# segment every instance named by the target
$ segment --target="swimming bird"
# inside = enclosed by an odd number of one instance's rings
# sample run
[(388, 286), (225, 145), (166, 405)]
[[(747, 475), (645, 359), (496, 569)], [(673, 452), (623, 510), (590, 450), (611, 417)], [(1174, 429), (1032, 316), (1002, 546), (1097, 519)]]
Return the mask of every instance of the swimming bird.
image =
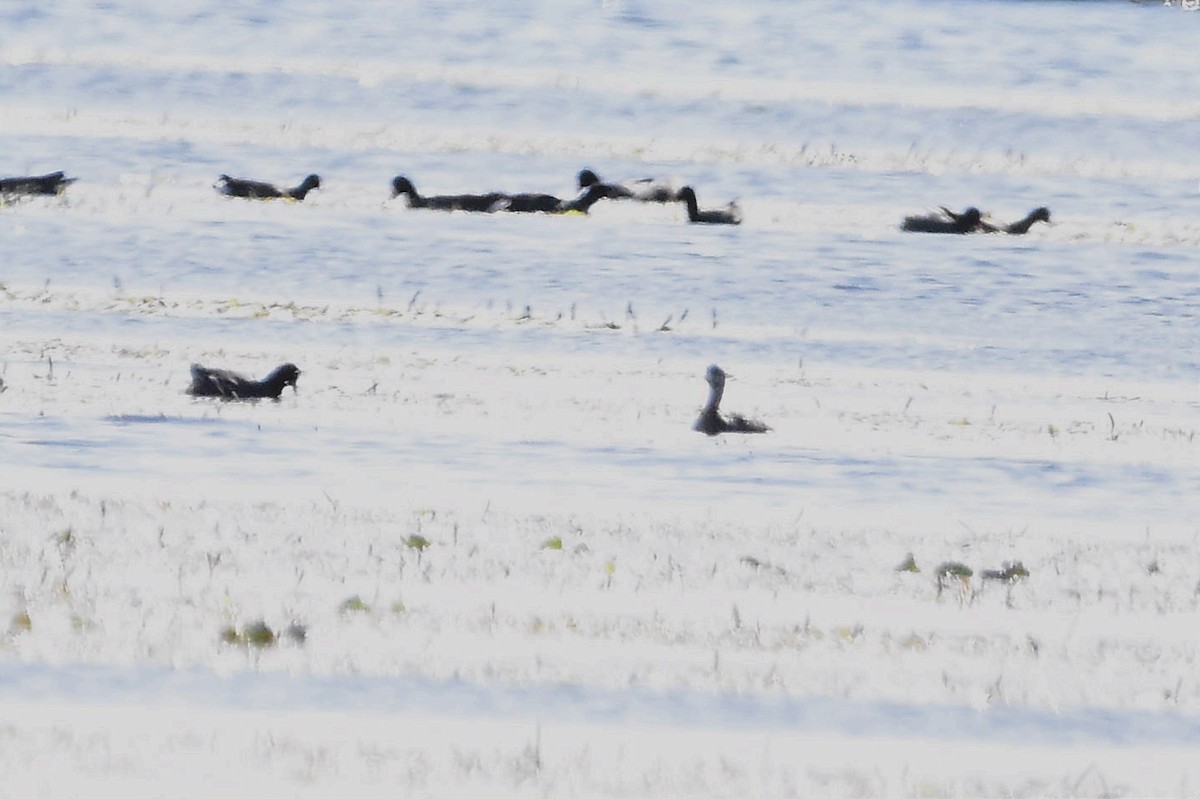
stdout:
[(690, 223), (707, 224), (723, 224), (738, 225), (742, 221), (740, 209), (732, 201), (726, 209), (716, 210), (699, 210), (697, 198), (694, 189), (689, 186), (685, 186), (678, 191), (678, 200), (685, 202), (687, 208), (688, 216)]
[(290, 385), (295, 390), (301, 372), (293, 363), (284, 363), (271, 372), (266, 378), (260, 381), (250, 379), (232, 371), (209, 368), (196, 364), (191, 365), (192, 382), (187, 391), (191, 396), (218, 397), (228, 400), (271, 398), (277, 400), (285, 387)]
[(596, 173), (590, 169), (585, 168), (578, 173), (577, 180), (579, 188), (583, 190), (594, 185), (603, 185), (609, 188), (608, 198), (617, 199), (631, 199), (642, 202), (651, 202), (664, 203), (680, 200), (679, 194), (671, 185), (663, 181), (649, 178), (638, 179), (630, 182), (613, 183), (602, 181)]
[(517, 193), (513, 194), (503, 194), (496, 210), (514, 213), (557, 213), (563, 201), (555, 195), (539, 193)]
[(1050, 212), (1048, 208), (1044, 207), (1038, 207), (1032, 211), (1024, 218), (998, 229), (991, 225), (987, 225), (988, 232), (996, 232), (999, 230), (1012, 235), (1024, 235), (1034, 223), (1040, 221), (1050, 223)]
[(727, 375), (719, 366), (714, 364), (709, 366), (706, 372), (706, 380), (710, 388), (708, 400), (701, 413), (694, 424), (693, 429), (711, 436), (726, 432), (739, 433), (763, 433), (769, 431), (769, 427), (760, 421), (747, 419), (743, 416), (734, 414), (727, 419), (720, 416), (719, 409)]
[(55, 172), (38, 176), (20, 176), (0, 178), (0, 195), (56, 195), (60, 194), (71, 184), (77, 180), (76, 178), (66, 178), (63, 171)]
[[(1028, 232), (1031, 226), (1038, 221), (1050, 222), (1050, 210), (1045, 207), (1039, 207), (1030, 212), (1027, 216), (1016, 222), (1001, 226), (997, 226), (985, 221), (980, 218), (968, 232), (974, 232), (995, 233), (1002, 232), (1014, 235), (1022, 235)], [(970, 223), (970, 212), (976, 209), (968, 209), (962, 214), (957, 214), (942, 206), (941, 211), (953, 222), (966, 225)]]
[(303, 201), (309, 192), (321, 186), (320, 177), (315, 174), (308, 175), (298, 186), (288, 189), (281, 189), (268, 183), (239, 178), (234, 178), (222, 173), (214, 187), (219, 192), (228, 196), (256, 199), (271, 199), (282, 198)]
[(393, 198), (402, 195), (406, 195), (408, 207), (450, 211), (456, 210), (486, 213), (496, 211), (506, 196), (498, 192), (481, 194), (441, 195), (425, 197), (419, 194), (413, 184), (407, 177), (400, 175), (392, 180)]
[(901, 229), (910, 232), (936, 233), (943, 234), (966, 234), (975, 231), (981, 223), (981, 213), (976, 207), (970, 207), (960, 214), (955, 213), (943, 207), (944, 216), (931, 215), (925, 216), (908, 216), (902, 221)]
[(564, 200), (550, 194), (532, 193), (503, 194), (495, 210), (514, 213), (541, 213), (558, 214), (577, 213), (586, 214), (593, 205), (600, 200), (611, 196), (611, 187), (606, 184), (595, 184), (583, 190), (574, 199)]

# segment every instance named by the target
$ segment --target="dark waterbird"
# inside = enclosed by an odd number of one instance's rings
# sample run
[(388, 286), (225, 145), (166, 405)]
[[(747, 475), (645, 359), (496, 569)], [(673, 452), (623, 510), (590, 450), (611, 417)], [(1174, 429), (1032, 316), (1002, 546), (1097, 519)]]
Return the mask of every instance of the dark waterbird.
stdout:
[(279, 366), (261, 381), (250, 379), (240, 374), (228, 370), (208, 368), (197, 364), (191, 366), (192, 381), (187, 393), (193, 396), (206, 397), (217, 397), (228, 400), (258, 399), (267, 398), (278, 400), (284, 388), (290, 385), (295, 390), (301, 372), (293, 363), (286, 363)]
[(309, 192), (321, 186), (320, 177), (315, 174), (308, 175), (298, 186), (288, 189), (282, 189), (269, 183), (239, 178), (234, 178), (222, 173), (214, 187), (219, 192), (228, 196), (252, 199), (289, 199), (302, 202)]
[(975, 232), (981, 223), (982, 215), (978, 208), (970, 207), (960, 214), (951, 211), (942, 207), (943, 215), (909, 216), (904, 219), (901, 226), (902, 231), (944, 234), (964, 234)]
[(763, 433), (769, 431), (769, 427), (760, 421), (747, 419), (740, 415), (734, 414), (726, 418), (722, 417), (719, 410), (727, 375), (720, 367), (714, 364), (709, 366), (706, 372), (706, 380), (710, 388), (708, 400), (701, 413), (694, 424), (693, 429), (710, 436), (722, 433)]
[(638, 179), (633, 181), (616, 183), (603, 181), (594, 171), (585, 168), (578, 173), (577, 180), (580, 190), (584, 190), (592, 186), (599, 185), (607, 187), (609, 199), (631, 199), (642, 202), (668, 203), (681, 199), (678, 192), (666, 182), (650, 178)]
[(731, 202), (726, 209), (700, 210), (694, 189), (689, 186), (685, 186), (678, 191), (678, 199), (686, 204), (689, 222), (700, 224), (718, 224), (737, 225), (741, 223), (742, 219), (740, 210), (735, 203)]
[(997, 226), (983, 220), (982, 215), (977, 208), (971, 207), (960, 214), (941, 206), (942, 217), (934, 215), (921, 217), (913, 216), (907, 217), (902, 225), (903, 230), (917, 232), (962, 234), (971, 233), (1005, 233), (1013, 235), (1025, 235), (1033, 224), (1040, 221), (1049, 223), (1050, 219), (1050, 210), (1045, 207), (1036, 208), (1022, 219), (1007, 225)]
[(57, 195), (78, 179), (65, 177), (65, 173), (60, 171), (38, 176), (19, 176), (0, 178), (0, 195)]
[(482, 194), (468, 194), (423, 196), (418, 193), (413, 183), (406, 176), (398, 175), (392, 181), (393, 198), (405, 195), (408, 207), (435, 210), (489, 213), (497, 210), (505, 199), (505, 194), (494, 192)]
[(997, 227), (985, 222), (980, 222), (980, 229), (984, 232), (1002, 232), (1013, 235), (1025, 235), (1035, 222), (1050, 222), (1050, 210), (1043, 206), (1035, 209), (1020, 220), (1003, 226)]
[(597, 184), (588, 187), (573, 199), (564, 200), (550, 194), (530, 193), (504, 194), (496, 210), (513, 213), (537, 213), (560, 214), (577, 213), (586, 214), (593, 205), (600, 200), (611, 197), (611, 187), (606, 184)]

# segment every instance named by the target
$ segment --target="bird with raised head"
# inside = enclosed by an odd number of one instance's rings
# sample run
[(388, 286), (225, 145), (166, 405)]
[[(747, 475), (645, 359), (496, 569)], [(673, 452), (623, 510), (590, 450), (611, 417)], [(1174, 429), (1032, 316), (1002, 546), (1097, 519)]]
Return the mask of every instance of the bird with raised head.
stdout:
[(689, 222), (699, 224), (714, 224), (737, 225), (741, 223), (742, 218), (740, 209), (735, 202), (731, 202), (725, 209), (700, 210), (694, 189), (689, 186), (685, 186), (678, 191), (677, 199), (686, 204)]
[(449, 211), (462, 211), (482, 213), (488, 213), (498, 210), (505, 197), (502, 193), (496, 192), (481, 194), (438, 195), (426, 196), (419, 194), (411, 180), (401, 174), (392, 180), (392, 197), (405, 196), (409, 208)]
[(1043, 206), (1033, 210), (1022, 219), (1004, 226), (1000, 228), (1003, 232), (1014, 235), (1023, 235), (1028, 232), (1032, 225), (1037, 222), (1050, 222), (1050, 213), (1049, 209)]
[(706, 380), (709, 386), (709, 396), (705, 405), (693, 426), (694, 430), (712, 436), (722, 433), (763, 433), (769, 431), (769, 427), (760, 421), (748, 419), (735, 413), (726, 418), (721, 415), (719, 408), (723, 395), (727, 374), (718, 366), (714, 364), (709, 366), (706, 372)]

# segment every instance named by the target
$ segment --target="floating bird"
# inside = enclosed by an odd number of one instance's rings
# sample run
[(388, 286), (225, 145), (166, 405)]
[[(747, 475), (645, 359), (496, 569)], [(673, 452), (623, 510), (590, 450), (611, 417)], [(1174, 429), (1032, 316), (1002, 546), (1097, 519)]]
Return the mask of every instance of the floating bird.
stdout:
[(71, 184), (77, 180), (76, 178), (66, 178), (64, 172), (59, 171), (39, 176), (21, 176), (0, 178), (0, 195), (56, 195), (60, 194)]
[(278, 400), (284, 388), (290, 385), (295, 390), (301, 372), (293, 363), (285, 363), (276, 368), (264, 379), (260, 381), (253, 380), (228, 370), (207, 368), (197, 364), (191, 366), (192, 381), (187, 391), (191, 396), (218, 397), (228, 400), (255, 399), (268, 398)]
[(453, 211), (457, 210), (486, 213), (496, 211), (505, 199), (505, 195), (498, 192), (482, 194), (440, 195), (425, 197), (419, 194), (411, 181), (404, 176), (397, 176), (392, 180), (393, 198), (402, 195), (406, 195), (408, 207), (436, 210)]
[(565, 200), (549, 194), (529, 193), (505, 194), (495, 210), (514, 213), (538, 213), (561, 214), (575, 213), (586, 214), (592, 205), (602, 199), (610, 197), (612, 189), (608, 184), (597, 184), (588, 187), (573, 199)]
[(319, 176), (315, 174), (310, 174), (296, 187), (289, 189), (281, 189), (269, 183), (231, 177), (222, 173), (214, 187), (219, 192), (228, 196), (256, 199), (275, 199), (280, 198), (303, 201), (310, 190), (321, 187), (321, 182)]
[(924, 216), (909, 216), (904, 219), (901, 226), (902, 230), (910, 232), (936, 233), (943, 234), (964, 234), (975, 232), (981, 222), (982, 214), (976, 207), (968, 207), (961, 215), (942, 207), (943, 216), (932, 215)]
[(1039, 207), (1030, 212), (1027, 216), (1020, 220), (998, 228), (987, 223), (980, 222), (981, 229), (985, 232), (1002, 232), (1014, 235), (1023, 235), (1027, 233), (1033, 224), (1040, 221), (1050, 223), (1050, 210), (1045, 207)]
[(706, 380), (710, 388), (708, 400), (701, 413), (694, 424), (693, 429), (711, 436), (726, 432), (739, 433), (763, 433), (771, 429), (758, 420), (750, 420), (735, 414), (726, 419), (721, 416), (719, 410), (727, 375), (720, 367), (714, 364), (709, 366), (706, 372)]
[(969, 233), (1005, 233), (1013, 235), (1024, 235), (1034, 223), (1041, 221), (1050, 222), (1050, 210), (1045, 207), (1036, 208), (1024, 218), (1007, 225), (997, 226), (983, 220), (980, 212), (974, 207), (968, 208), (962, 213), (956, 213), (944, 207), (940, 207), (944, 216), (906, 217), (901, 228), (906, 231), (921, 232), (962, 234)]
[(724, 224), (737, 225), (741, 223), (742, 219), (740, 210), (735, 203), (731, 202), (727, 208), (722, 210), (699, 210), (697, 198), (694, 189), (689, 186), (685, 186), (678, 191), (678, 200), (686, 203), (689, 221), (693, 223), (704, 224)]
[(679, 192), (666, 182), (650, 178), (638, 179), (630, 182), (610, 183), (602, 181), (594, 171), (585, 168), (578, 173), (577, 180), (579, 188), (583, 190), (595, 185), (602, 185), (608, 187), (609, 192), (607, 196), (613, 199), (632, 199), (638, 201), (664, 203), (680, 200)]
[(562, 205), (562, 200), (554, 195), (539, 193), (517, 193), (515, 194), (503, 194), (497, 210), (514, 213), (557, 213)]

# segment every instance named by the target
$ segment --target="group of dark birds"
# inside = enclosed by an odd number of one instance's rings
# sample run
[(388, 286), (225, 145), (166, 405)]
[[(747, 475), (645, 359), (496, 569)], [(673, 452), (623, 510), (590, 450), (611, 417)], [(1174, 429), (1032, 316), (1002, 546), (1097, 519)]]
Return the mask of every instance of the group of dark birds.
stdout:
[[(598, 201), (604, 199), (623, 199), (656, 203), (684, 202), (691, 223), (736, 225), (741, 223), (741, 212), (734, 201), (725, 208), (700, 210), (695, 190), (689, 186), (676, 189), (667, 182), (649, 179), (620, 183), (603, 182), (591, 169), (584, 169), (577, 176), (579, 194), (567, 200), (547, 193), (522, 192), (516, 193), (493, 191), (480, 194), (422, 196), (407, 177), (399, 175), (392, 180), (392, 198), (404, 196), (410, 208), (481, 213), (508, 212), (512, 213), (585, 214)], [(225, 196), (261, 200), (283, 199), (301, 202), (313, 190), (322, 187), (318, 174), (310, 174), (294, 188), (282, 187), (266, 182), (221, 174), (213, 187)], [(67, 178), (62, 171), (46, 175), (0, 178), (0, 197), (61, 194), (76, 178)]]
[(1007, 225), (997, 226), (983, 220), (983, 215), (978, 208), (970, 207), (961, 213), (956, 213), (944, 207), (940, 207), (941, 215), (911, 216), (904, 218), (901, 227), (903, 231), (948, 234), (991, 233), (1005, 233), (1015, 235), (1025, 235), (1033, 224), (1039, 221), (1048, 223), (1050, 219), (1050, 210), (1043, 206), (1035, 209), (1022, 219)]
[[(421, 195), (409, 178), (400, 174), (391, 180), (392, 198), (405, 196), (409, 208), (480, 213), (508, 213), (585, 214), (597, 202), (603, 199), (661, 203), (681, 202), (685, 204), (689, 221), (698, 224), (738, 225), (743, 219), (735, 201), (720, 209), (700, 209), (695, 191), (690, 185), (676, 189), (667, 181), (647, 178), (625, 182), (605, 182), (592, 169), (582, 169), (577, 176), (578, 194), (568, 200), (551, 194), (527, 192), (512, 193), (495, 191), (476, 194)], [(949, 234), (990, 233), (1025, 234), (1035, 222), (1050, 222), (1050, 209), (1040, 206), (1022, 219), (1007, 225), (994, 225), (986, 221), (978, 208), (970, 207), (959, 214), (941, 206), (941, 214), (905, 217), (901, 225), (902, 231)], [(213, 187), (226, 196), (263, 200), (278, 199), (303, 201), (311, 190), (321, 188), (319, 175), (311, 174), (293, 188), (280, 187), (270, 183), (221, 174)], [(74, 180), (60, 171), (44, 175), (0, 178), (0, 197), (61, 194)]]
[(522, 193), (490, 192), (479, 194), (463, 194), (422, 196), (410, 179), (400, 174), (392, 180), (392, 198), (404, 196), (410, 208), (483, 213), (509, 212), (514, 213), (547, 213), (551, 214), (586, 213), (597, 202), (604, 199), (660, 203), (683, 202), (687, 209), (689, 222), (701, 224), (741, 224), (741, 212), (733, 201), (724, 209), (700, 210), (694, 189), (688, 185), (676, 190), (669, 182), (652, 179), (642, 179), (624, 183), (603, 181), (591, 169), (583, 169), (577, 176), (578, 195), (568, 200), (546, 193)]
[[(191, 383), (186, 393), (198, 397), (215, 397), (224, 400), (238, 400), (279, 399), (284, 389), (289, 386), (297, 391), (297, 382), (301, 372), (293, 363), (283, 363), (262, 380), (255, 380), (229, 370), (210, 368), (195, 364), (191, 365)], [(723, 396), (727, 375), (719, 366), (712, 364), (706, 371), (706, 380), (709, 386), (708, 399), (693, 426), (694, 430), (712, 436), (724, 433), (765, 433), (771, 429), (764, 423), (735, 414), (723, 418), (720, 412), (720, 404)]]
[[(702, 224), (740, 224), (741, 214), (734, 202), (724, 209), (700, 210), (695, 192), (689, 185), (676, 189), (663, 180), (645, 179), (622, 183), (606, 182), (590, 169), (583, 169), (577, 176), (579, 195), (567, 200), (550, 194), (490, 192), (479, 194), (421, 196), (409, 178), (399, 175), (392, 180), (392, 198), (404, 196), (410, 208), (483, 213), (585, 213), (600, 199), (625, 200), (653, 203), (684, 202), (691, 222)], [(292, 363), (282, 364), (260, 381), (231, 371), (192, 364), (188, 395), (235, 400), (278, 399), (288, 385), (295, 390), (301, 371)], [(990, 233), (1025, 234), (1036, 221), (1050, 221), (1050, 210), (1040, 206), (1024, 218), (1008, 225), (996, 226), (984, 220), (980, 210), (972, 206), (959, 214), (942, 207), (940, 215), (905, 217), (900, 228), (904, 231), (949, 234)], [(692, 429), (713, 436), (723, 433), (763, 433), (771, 429), (763, 423), (735, 414), (724, 418), (719, 411), (727, 376), (715, 363), (706, 370), (709, 397)], [(223, 195), (252, 199), (283, 199), (303, 201), (309, 192), (322, 186), (319, 176), (312, 173), (294, 188), (281, 188), (272, 184), (222, 174), (214, 186)], [(0, 178), (0, 197), (60, 194), (76, 180), (59, 171), (43, 175)]]
[[(391, 180), (392, 198), (405, 197), (409, 208), (478, 213), (508, 213), (586, 214), (595, 203), (603, 199), (624, 199), (658, 203), (685, 202), (690, 222), (704, 224), (741, 224), (741, 213), (734, 202), (724, 209), (700, 210), (694, 189), (688, 185), (676, 190), (667, 182), (647, 179), (623, 183), (604, 182), (591, 169), (584, 169), (577, 175), (578, 193), (574, 198), (564, 199), (548, 193), (491, 191), (477, 194), (421, 195), (408, 177), (400, 174)], [(267, 183), (222, 174), (214, 186), (223, 195), (251, 199), (285, 199), (303, 201), (309, 192), (321, 186), (320, 176), (311, 173), (295, 188), (283, 188)]]
[[(676, 190), (668, 182), (649, 179), (638, 180), (627, 183), (604, 182), (591, 169), (584, 169), (577, 176), (578, 194), (568, 200), (548, 193), (491, 191), (479, 193), (425, 196), (419, 193), (412, 181), (402, 174), (392, 179), (392, 198), (404, 196), (409, 208), (478, 213), (499, 213), (586, 214), (595, 203), (603, 199), (640, 201), (658, 203), (683, 202), (687, 209), (689, 221), (701, 224), (741, 224), (741, 213), (734, 202), (723, 209), (700, 210), (694, 189), (688, 185)], [(321, 186), (319, 175), (311, 174), (295, 188), (282, 188), (263, 182), (221, 175), (214, 187), (223, 195), (253, 199), (272, 199), (281, 198), (302, 201), (310, 191)]]

